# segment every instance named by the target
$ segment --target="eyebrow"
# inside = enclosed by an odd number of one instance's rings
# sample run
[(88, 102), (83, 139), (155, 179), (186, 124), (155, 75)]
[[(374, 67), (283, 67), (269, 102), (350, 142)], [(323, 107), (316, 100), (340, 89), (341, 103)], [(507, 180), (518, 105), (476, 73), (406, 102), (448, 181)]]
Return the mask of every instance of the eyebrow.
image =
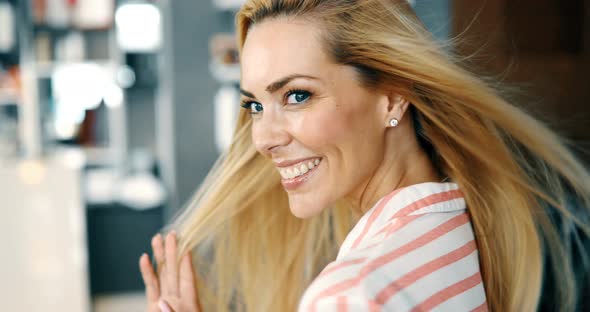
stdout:
[[(272, 93), (282, 88), (287, 84), (293, 80), (295, 79), (302, 78), (314, 80), (316, 80), (319, 78), (313, 76), (298, 74), (293, 74), (280, 79), (268, 85), (266, 89), (267, 92)], [(251, 92), (244, 90), (240, 88), (240, 93), (241, 93), (247, 97), (256, 98)]]

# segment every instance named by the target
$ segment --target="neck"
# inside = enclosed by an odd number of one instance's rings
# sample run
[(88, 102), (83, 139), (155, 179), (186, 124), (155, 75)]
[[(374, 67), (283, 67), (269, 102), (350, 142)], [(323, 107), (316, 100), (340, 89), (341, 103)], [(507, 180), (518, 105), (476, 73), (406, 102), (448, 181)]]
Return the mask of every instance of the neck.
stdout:
[(352, 205), (354, 210), (363, 214), (369, 210), (376, 204), (378, 200), (395, 190), (402, 187), (425, 182), (440, 182), (442, 179), (438, 174), (429, 158), (417, 144), (403, 150), (397, 150), (395, 154), (386, 152), (383, 160), (376, 168), (371, 176), (357, 188), (356, 192), (347, 197)]

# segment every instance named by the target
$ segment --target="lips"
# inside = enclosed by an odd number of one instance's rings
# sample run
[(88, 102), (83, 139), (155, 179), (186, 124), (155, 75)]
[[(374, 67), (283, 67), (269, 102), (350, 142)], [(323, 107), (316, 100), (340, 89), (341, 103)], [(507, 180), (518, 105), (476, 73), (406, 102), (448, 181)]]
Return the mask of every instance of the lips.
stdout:
[(286, 167), (282, 167), (278, 168), (280, 174), (283, 179), (291, 179), (305, 174), (309, 171), (313, 170), (321, 162), (321, 158), (316, 158), (314, 159), (310, 159), (298, 162), (290, 166)]
[(282, 177), (281, 182), (283, 186), (287, 191), (296, 189), (312, 177), (317, 170), (317, 169), (321, 164), (323, 158), (312, 158), (294, 164), (288, 167), (282, 167), (278, 168), (279, 171)]

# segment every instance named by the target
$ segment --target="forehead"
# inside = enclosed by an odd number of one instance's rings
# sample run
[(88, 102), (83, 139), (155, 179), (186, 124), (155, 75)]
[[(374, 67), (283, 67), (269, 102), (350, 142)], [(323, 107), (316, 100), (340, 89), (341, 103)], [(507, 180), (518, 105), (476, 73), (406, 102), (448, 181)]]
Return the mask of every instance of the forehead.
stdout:
[(277, 18), (264, 21), (255, 25), (250, 29), (242, 50), (241, 61), (242, 84), (246, 86), (264, 83), (296, 73), (301, 74), (309, 74), (321, 72), (329, 67), (330, 61), (323, 49), (320, 39), (320, 32), (316, 24), (302, 20), (298, 20), (286, 18)]

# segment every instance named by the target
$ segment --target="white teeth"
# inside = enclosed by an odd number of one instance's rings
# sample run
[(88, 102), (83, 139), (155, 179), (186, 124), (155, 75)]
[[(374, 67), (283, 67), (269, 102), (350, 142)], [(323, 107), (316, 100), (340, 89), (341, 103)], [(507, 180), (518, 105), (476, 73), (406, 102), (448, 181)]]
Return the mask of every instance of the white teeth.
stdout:
[(291, 175), (291, 174), (290, 170), (286, 169), (281, 169), (280, 172), (281, 172), (281, 176), (286, 179), (289, 179)]
[(303, 163), (294, 167), (292, 167), (285, 169), (279, 169), (280, 176), (284, 179), (291, 179), (304, 174), (308, 172), (314, 168), (320, 163), (320, 159), (315, 159), (314, 161), (310, 161), (306, 163)]

